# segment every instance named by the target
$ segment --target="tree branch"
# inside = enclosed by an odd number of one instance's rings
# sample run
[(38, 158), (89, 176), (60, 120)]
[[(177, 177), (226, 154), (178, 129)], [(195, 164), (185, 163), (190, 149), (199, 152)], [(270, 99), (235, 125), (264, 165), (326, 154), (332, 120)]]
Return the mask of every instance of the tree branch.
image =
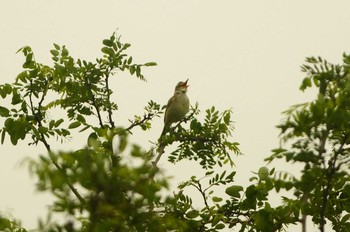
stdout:
[(131, 131), (134, 127), (139, 126), (143, 124), (147, 121), (152, 119), (156, 114), (154, 113), (147, 113), (149, 114), (145, 114), (143, 117), (143, 119), (137, 122), (132, 122), (132, 123), (129, 127), (128, 126), (125, 130), (129, 132), (131, 135), (132, 133)]
[(200, 183), (200, 181), (197, 181), (198, 186), (197, 186), (193, 184), (191, 185), (193, 186), (200, 192), (203, 199), (205, 205), (208, 210), (210, 209), (210, 208), (205, 195), (205, 189), (204, 192)]
[[(67, 177), (65, 172), (62, 168), (56, 161), (53, 157), (51, 152), (51, 148), (45, 137), (45, 135), (41, 132), (39, 132), (40, 136), (37, 141), (41, 141), (44, 145), (49, 154), (51, 161), (56, 168), (64, 174), (67, 180), (67, 185), (76, 196), (82, 204), (85, 204), (85, 199), (79, 194), (77, 190), (69, 181), (68, 177)], [(38, 104), (37, 112), (35, 112), (33, 103), (32, 98), (32, 89), (30, 89), (29, 98), (32, 113), (38, 123), (38, 127), (42, 127), (42, 115), (41, 108), (47, 92), (47, 88), (44, 92)], [(29, 83), (32, 85), (32, 82)]]
[(327, 169), (328, 173), (326, 176), (326, 180), (327, 182), (326, 186), (323, 190), (322, 203), (320, 211), (320, 216), (321, 220), (320, 225), (320, 232), (324, 232), (325, 221), (325, 217), (329, 193), (331, 191), (332, 185), (333, 177), (337, 169), (336, 166), (337, 158), (338, 156), (341, 152), (345, 144), (346, 144), (347, 137), (346, 135), (343, 139), (342, 143), (338, 149), (339, 150), (335, 151), (334, 155), (329, 161), (329, 165)]

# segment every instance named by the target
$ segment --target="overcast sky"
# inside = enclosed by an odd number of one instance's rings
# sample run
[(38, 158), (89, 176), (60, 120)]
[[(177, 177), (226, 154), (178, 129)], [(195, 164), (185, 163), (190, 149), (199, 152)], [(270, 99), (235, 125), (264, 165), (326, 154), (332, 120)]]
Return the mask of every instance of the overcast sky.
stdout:
[[(177, 82), (189, 78), (189, 97), (192, 104), (198, 101), (201, 111), (214, 105), (221, 110), (232, 108), (236, 130), (232, 139), (240, 143), (240, 149), (245, 155), (234, 159), (237, 171), (236, 184), (247, 185), (250, 174), (264, 164), (263, 159), (270, 154), (270, 150), (279, 145), (277, 125), (283, 117), (280, 113), (291, 105), (309, 100), (314, 96), (314, 92), (302, 93), (298, 89), (303, 76), (299, 69), (306, 56), (321, 56), (332, 62), (341, 62), (343, 52), (349, 52), (350, 26), (350, 1), (303, 1), (299, 0), (289, 1), (232, 1), (164, 1), (159, 0), (147, 1), (114, 0), (104, 1), (77, 1), (21, 0), (13, 1), (1, 0), (0, 9), (0, 79), (0, 84), (12, 82), (21, 70), (23, 55), (14, 53), (21, 47), (27, 45), (32, 46), (37, 62), (52, 64), (49, 51), (54, 43), (65, 45), (74, 57), (93, 61), (97, 57), (101, 56), (101, 41), (110, 36), (118, 27), (118, 33), (122, 35), (122, 41), (133, 44), (128, 53), (139, 63), (151, 61), (157, 62), (158, 66), (149, 68), (144, 72), (149, 82), (143, 82), (127, 75), (117, 74), (114, 87), (120, 110), (117, 114), (118, 125), (127, 125), (127, 119), (143, 112), (143, 106), (151, 99), (165, 105)], [(27, 142), (21, 142), (15, 148), (7, 141), (1, 146), (0, 159), (0, 212), (6, 212), (22, 220), (25, 227), (35, 228), (38, 217), (46, 215), (46, 206), (50, 201), (48, 194), (39, 194), (35, 192), (34, 179), (28, 177), (27, 169), (19, 167), (19, 163), (27, 156), (34, 158), (46, 151), (41, 147), (27, 147)], [(133, 140), (147, 148), (151, 146), (150, 141), (156, 141), (162, 129), (162, 119), (156, 119), (152, 131), (137, 133)], [(193, 174), (193, 169), (183, 163), (179, 166), (168, 165), (164, 158), (160, 163), (168, 175), (173, 175), (175, 181), (187, 178)], [(56, 146), (56, 150), (72, 150), (76, 144), (82, 145), (82, 141), (74, 143), (74, 137), (72, 142)], [(294, 231), (301, 231), (298, 226)], [(281, 169), (288, 167), (277, 166)]]

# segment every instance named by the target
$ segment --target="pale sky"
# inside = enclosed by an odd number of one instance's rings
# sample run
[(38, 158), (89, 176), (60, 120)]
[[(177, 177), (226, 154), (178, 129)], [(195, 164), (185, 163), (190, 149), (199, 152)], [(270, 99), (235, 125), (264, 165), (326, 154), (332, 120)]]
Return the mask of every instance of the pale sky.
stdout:
[[(1, 84), (13, 82), (18, 73), (24, 60), (22, 54), (15, 54), (20, 47), (28, 44), (34, 51), (36, 60), (41, 63), (52, 64), (49, 51), (54, 43), (65, 45), (74, 57), (92, 61), (101, 55), (102, 40), (110, 36), (117, 28), (123, 42), (132, 43), (128, 53), (139, 63), (154, 61), (159, 65), (143, 70), (149, 82), (143, 82), (123, 74), (116, 77), (114, 89), (120, 110), (116, 115), (119, 125), (128, 125), (128, 118), (132, 118), (134, 114), (142, 114), (144, 105), (151, 99), (165, 105), (177, 82), (189, 78), (189, 97), (192, 104), (198, 102), (202, 112), (213, 105), (222, 110), (232, 108), (236, 129), (232, 139), (240, 143), (240, 149), (246, 155), (233, 159), (236, 164), (237, 175), (236, 184), (247, 185), (252, 173), (264, 164), (263, 159), (269, 155), (270, 150), (279, 146), (278, 131), (275, 127), (283, 117), (280, 113), (291, 105), (310, 100), (315, 95), (311, 92), (303, 93), (298, 90), (303, 76), (299, 68), (307, 56), (321, 56), (332, 62), (341, 62), (343, 52), (349, 52), (350, 24), (350, 2), (345, 0), (329, 1), (283, 1), (279, 0), (269, 1), (254, 0), (250, 1), (163, 1), (159, 0), (147, 1), (126, 1), (114, 0), (96, 1), (78, 0), (74, 1), (24, 0), (13, 1), (1, 0), (0, 9), (0, 42)], [(27, 169), (18, 164), (26, 157), (34, 158), (46, 151), (41, 147), (27, 147), (27, 141), (20, 142), (15, 148), (8, 140), (1, 146), (0, 161), (0, 212), (10, 214), (21, 220), (27, 229), (36, 228), (37, 218), (46, 216), (46, 209), (51, 199), (48, 195), (35, 193), (34, 178), (29, 178)], [(174, 185), (192, 175), (196, 171), (188, 164), (182, 163), (178, 166), (169, 165), (164, 157), (160, 162), (167, 175), (174, 176)], [(151, 132), (136, 132), (132, 140), (147, 148), (151, 147), (150, 141), (156, 141), (162, 129), (162, 119), (155, 119)], [(73, 137), (72, 142), (55, 146), (55, 150), (68, 150), (82, 146), (84, 142)], [(293, 227), (290, 231), (300, 231), (300, 227)], [(288, 168), (279, 164), (277, 168), (281, 169)]]

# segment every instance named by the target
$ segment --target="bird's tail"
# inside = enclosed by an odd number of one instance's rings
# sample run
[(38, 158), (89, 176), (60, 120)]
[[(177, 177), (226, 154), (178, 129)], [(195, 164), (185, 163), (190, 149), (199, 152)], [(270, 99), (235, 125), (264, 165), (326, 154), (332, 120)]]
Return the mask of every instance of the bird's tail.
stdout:
[(161, 140), (161, 137), (165, 135), (169, 130), (170, 129), (170, 125), (166, 124), (164, 124), (163, 130), (160, 137)]
[(164, 146), (163, 137), (169, 130), (170, 129), (170, 125), (168, 124), (164, 124), (164, 126), (161, 134), (158, 140), (159, 144), (158, 151), (161, 155), (162, 154), (164, 153), (165, 144)]

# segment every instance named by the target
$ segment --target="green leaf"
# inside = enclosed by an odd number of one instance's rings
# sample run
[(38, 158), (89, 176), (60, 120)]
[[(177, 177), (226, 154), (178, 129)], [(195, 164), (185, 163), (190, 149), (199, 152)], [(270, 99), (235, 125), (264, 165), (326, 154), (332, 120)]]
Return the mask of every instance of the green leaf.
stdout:
[(33, 53), (29, 53), (26, 57), (26, 63), (30, 63), (32, 61)]
[(64, 119), (60, 119), (56, 121), (54, 125), (56, 127), (58, 127), (62, 122), (63, 124)]
[(141, 76), (141, 68), (138, 64), (138, 66), (136, 66), (136, 71), (135, 69), (136, 73), (136, 74), (138, 77)]
[(226, 125), (229, 125), (230, 123), (230, 116), (231, 118), (230, 112), (227, 112), (224, 116), (224, 121)]
[(48, 132), (48, 128), (43, 126), (40, 126), (38, 129), (39, 132), (43, 134), (46, 134)]
[(130, 47), (132, 45), (130, 44), (126, 43), (124, 44), (122, 49), (124, 50)]
[(24, 139), (28, 131), (28, 123), (20, 120), (16, 121), (14, 119), (10, 118), (9, 118), (5, 121), (4, 126), (5, 124), (5, 129), (8, 133), (10, 136), (11, 143), (14, 145), (16, 145), (19, 139)]
[(22, 101), (21, 97), (15, 89), (13, 92), (12, 101), (11, 99), (11, 104), (15, 105), (21, 103)]
[(24, 100), (21, 105), (21, 109), (26, 115), (28, 113), (27, 104)]
[(215, 228), (217, 230), (221, 230), (225, 228), (225, 225), (222, 223), (220, 223), (216, 225)]
[(82, 132), (90, 128), (90, 125), (87, 125), (80, 130), (78, 131), (81, 132)]
[(4, 98), (8, 95), (12, 93), (12, 86), (8, 84), (3, 84), (5, 85), (1, 85), (0, 88), (0, 94), (2, 98)]
[(68, 56), (69, 55), (69, 51), (64, 47), (63, 46), (61, 55), (64, 57)]
[(107, 47), (103, 47), (101, 50), (102, 52), (111, 56), (115, 55), (114, 54), (114, 50), (111, 48)]
[(6, 135), (6, 131), (4, 130), (2, 130), (1, 137), (1, 144), (5, 143), (4, 142), (5, 136)]
[(115, 33), (113, 33), (110, 38), (111, 41), (113, 41), (117, 38), (115, 38)]
[(58, 56), (59, 55), (59, 51), (55, 50), (50, 50), (50, 53), (54, 56)]
[(85, 118), (81, 115), (79, 115), (81, 114), (77, 115), (77, 120), (82, 123), (85, 123), (86, 122)]
[(192, 210), (188, 212), (187, 211), (186, 216), (188, 218), (193, 219), (199, 216), (199, 212), (196, 210)]
[(232, 197), (236, 198), (240, 198), (240, 192), (243, 191), (243, 187), (238, 185), (233, 185), (231, 186), (227, 188), (226, 187), (225, 193)]
[(224, 198), (213, 196), (212, 198), (213, 202), (221, 202), (223, 199)]
[(211, 225), (214, 226), (218, 224), (222, 218), (222, 215), (220, 214), (216, 214), (212, 220)]
[(144, 64), (146, 66), (155, 66), (158, 64), (155, 62), (149, 62)]
[(10, 112), (7, 108), (0, 106), (0, 116), (3, 117), (8, 117), (10, 114)]
[(350, 214), (346, 214), (341, 220), (342, 223), (348, 222), (350, 218)]
[(97, 134), (94, 132), (90, 134), (87, 141), (87, 145), (90, 147), (95, 148), (99, 147), (101, 144), (101, 143), (98, 138)]
[(82, 124), (80, 123), (82, 122), (76, 121), (72, 123), (68, 126), (69, 129), (73, 129), (78, 127)]
[(261, 181), (262, 180), (267, 180), (269, 177), (269, 169), (266, 167), (261, 167), (258, 171), (258, 175)]
[(53, 44), (56, 50), (60, 50), (60, 46), (58, 44), (54, 43)]
[(213, 171), (208, 171), (204, 174), (207, 176), (211, 175), (215, 172)]
[(133, 75), (135, 72), (135, 66), (131, 66), (129, 70), (131, 75)]
[(104, 45), (110, 47), (114, 46), (113, 45), (113, 41), (112, 40), (104, 39), (103, 42)]

